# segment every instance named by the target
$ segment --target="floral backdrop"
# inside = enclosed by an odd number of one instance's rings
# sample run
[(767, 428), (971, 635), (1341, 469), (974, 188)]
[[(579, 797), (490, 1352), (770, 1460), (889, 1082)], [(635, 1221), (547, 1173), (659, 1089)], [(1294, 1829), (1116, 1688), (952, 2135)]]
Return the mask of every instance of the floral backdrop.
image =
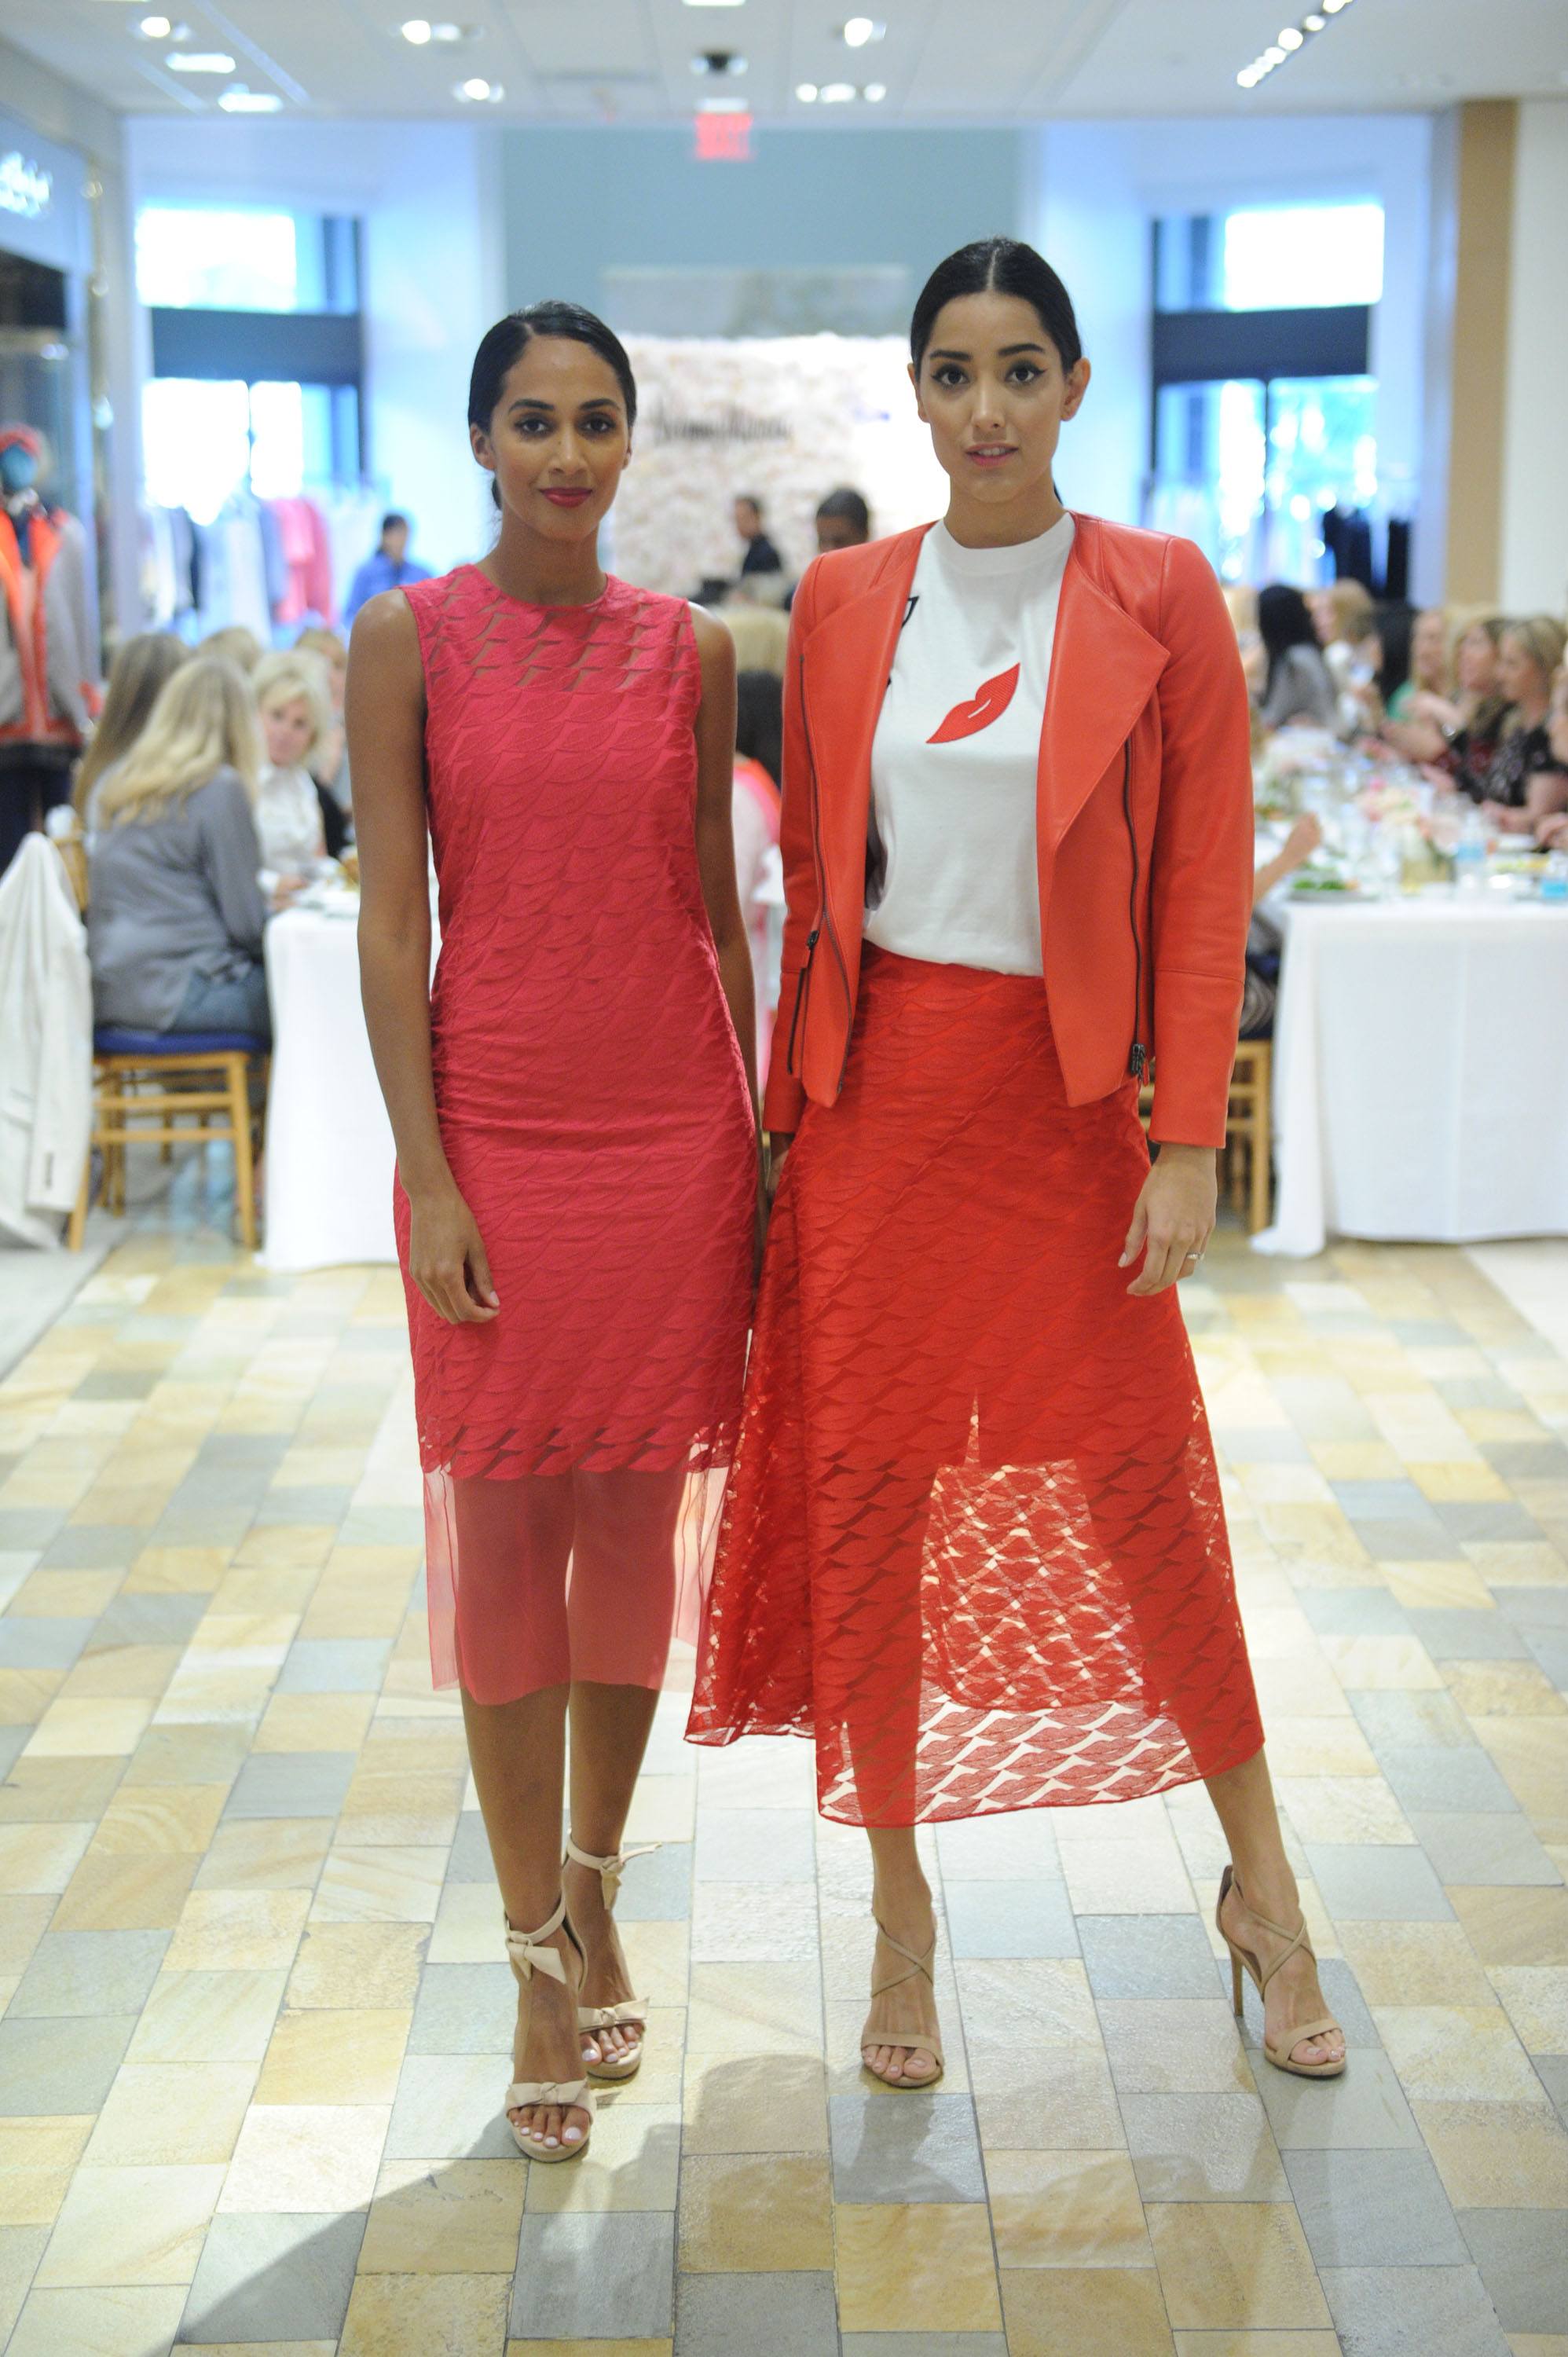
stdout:
[(735, 340), (626, 339), (639, 388), (633, 455), (612, 516), (613, 540), (606, 553), (617, 574), (632, 582), (678, 595), (691, 594), (704, 578), (736, 576), (743, 550), (734, 530), (731, 503), (737, 493), (756, 493), (765, 503), (768, 530), (794, 577), (815, 553), (814, 511), (826, 491), (846, 486), (861, 490), (872, 509), (874, 535), (886, 535), (943, 511), (947, 486), (916, 413), (902, 339), (817, 336)]

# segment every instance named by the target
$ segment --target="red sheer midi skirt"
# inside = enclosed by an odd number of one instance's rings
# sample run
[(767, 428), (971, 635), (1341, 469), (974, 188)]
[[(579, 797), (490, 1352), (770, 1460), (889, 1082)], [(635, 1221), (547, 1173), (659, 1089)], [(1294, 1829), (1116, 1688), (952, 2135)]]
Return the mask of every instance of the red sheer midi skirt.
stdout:
[(738, 1444), (714, 1562), (689, 1735), (701, 1743), (782, 1731), (814, 1735), (822, 1813), (875, 1826), (1133, 1798), (1241, 1763), (1263, 1740), (1238, 1611), (1212, 1447), (1176, 1293), (1133, 1299), (1118, 1256), (1149, 1163), (1132, 1083), (1094, 1104), (1068, 1104), (1040, 981), (866, 952), (843, 1090), (834, 1107), (807, 1106), (773, 1212)]

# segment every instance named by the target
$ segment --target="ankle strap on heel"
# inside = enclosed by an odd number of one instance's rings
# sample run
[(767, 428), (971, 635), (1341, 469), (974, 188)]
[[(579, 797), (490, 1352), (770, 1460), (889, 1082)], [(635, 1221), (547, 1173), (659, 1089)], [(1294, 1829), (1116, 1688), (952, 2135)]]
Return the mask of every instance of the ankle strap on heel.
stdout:
[[(532, 1932), (521, 1932), (503, 1916), (508, 1955), (519, 1980), (529, 1981), (536, 1969), (567, 1986), (566, 1963), (561, 1951), (546, 1943), (566, 1924), (566, 1905), (564, 1892), (554, 1910), (544, 1924)], [(568, 1938), (573, 1937), (568, 1925)]]
[(597, 1857), (580, 1848), (568, 1832), (565, 1840), (565, 1857), (571, 1862), (599, 1874), (606, 1909), (613, 1909), (626, 1868), (634, 1858), (655, 1854), (662, 1846), (655, 1843), (623, 1849), (606, 1857)]

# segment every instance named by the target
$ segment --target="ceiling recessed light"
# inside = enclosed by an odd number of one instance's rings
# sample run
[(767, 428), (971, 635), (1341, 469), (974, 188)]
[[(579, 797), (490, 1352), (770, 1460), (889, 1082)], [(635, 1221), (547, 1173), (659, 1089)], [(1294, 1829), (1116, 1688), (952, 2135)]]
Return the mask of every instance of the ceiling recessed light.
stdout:
[(1302, 21), (1303, 31), (1315, 35), (1325, 29), (1327, 20), (1325, 16), (1315, 11), (1305, 16)]
[(164, 61), (171, 70), (186, 73), (230, 74), (235, 70), (235, 59), (224, 53), (173, 52)]
[(886, 35), (886, 26), (866, 16), (855, 16), (848, 20), (842, 28), (842, 38), (848, 47), (857, 48), (880, 39)]
[(1304, 45), (1305, 35), (1295, 27), (1288, 27), (1282, 29), (1277, 38), (1277, 45), (1286, 52), (1294, 52)]
[(862, 94), (866, 102), (881, 103), (886, 96), (886, 86), (880, 83), (870, 83), (864, 88)]
[(141, 19), (136, 27), (137, 32), (145, 38), (155, 40), (169, 38), (173, 31), (172, 20), (165, 16), (150, 15)]
[(821, 95), (817, 84), (807, 81), (796, 85), (795, 95), (797, 100), (803, 103), (815, 103)]
[(479, 28), (453, 22), (438, 21), (431, 24), (430, 32), (432, 41), (443, 45), (455, 45), (477, 38)]
[(504, 97), (504, 88), (499, 84), (491, 82), (481, 77), (471, 77), (455, 86), (455, 95), (462, 102), (471, 103), (497, 103)]
[(220, 109), (232, 113), (269, 113), (280, 110), (284, 102), (276, 93), (254, 92), (237, 87), (220, 94), (218, 102)]
[(836, 103), (852, 102), (856, 94), (854, 85), (846, 82), (836, 81), (822, 86), (820, 92), (821, 101), (825, 103)]
[(414, 19), (404, 22), (400, 28), (402, 36), (405, 41), (414, 46), (426, 46), (433, 38), (433, 29), (429, 20)]

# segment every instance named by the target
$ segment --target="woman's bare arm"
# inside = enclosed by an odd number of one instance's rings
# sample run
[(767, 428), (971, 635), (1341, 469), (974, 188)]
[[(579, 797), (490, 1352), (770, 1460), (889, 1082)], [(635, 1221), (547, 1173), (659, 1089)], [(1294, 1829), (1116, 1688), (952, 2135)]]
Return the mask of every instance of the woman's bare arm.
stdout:
[(703, 893), (717, 953), (722, 985), (745, 1064), (755, 1110), (757, 1106), (755, 996), (749, 941), (736, 886), (731, 808), (736, 731), (736, 670), (734, 643), (725, 627), (700, 608), (693, 608), (693, 622), (702, 669), (702, 701), (696, 723), (698, 766), (696, 837)]
[(363, 1002), (373, 1058), (394, 1136), (399, 1173), (411, 1207), (410, 1275), (430, 1306), (450, 1322), (487, 1321), (499, 1308), (478, 1231), (451, 1174), (440, 1135), (432, 1071), (429, 996), (431, 937), (424, 747), (425, 708), (422, 662), (413, 615), (402, 591), (381, 592), (360, 609), (353, 626), (345, 708), (354, 788), (361, 895), (359, 947)]

